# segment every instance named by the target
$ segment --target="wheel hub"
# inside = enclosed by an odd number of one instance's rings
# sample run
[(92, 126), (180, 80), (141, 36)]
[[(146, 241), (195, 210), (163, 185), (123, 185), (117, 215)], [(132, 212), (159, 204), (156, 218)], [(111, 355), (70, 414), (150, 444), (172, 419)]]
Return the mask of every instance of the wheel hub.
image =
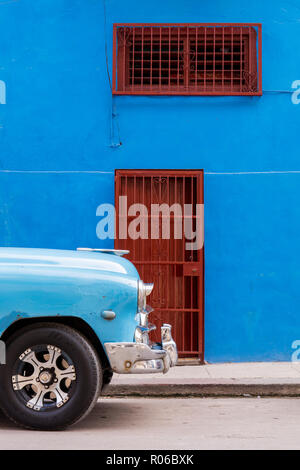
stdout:
[(39, 375), (38, 380), (41, 384), (45, 386), (49, 386), (53, 384), (56, 377), (54, 370), (54, 368), (50, 369), (45, 369), (41, 371)]

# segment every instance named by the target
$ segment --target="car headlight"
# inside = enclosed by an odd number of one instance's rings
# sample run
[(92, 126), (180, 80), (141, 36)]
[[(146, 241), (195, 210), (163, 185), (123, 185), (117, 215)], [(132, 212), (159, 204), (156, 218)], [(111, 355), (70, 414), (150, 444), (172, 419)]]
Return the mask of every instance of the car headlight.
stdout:
[(138, 310), (141, 311), (145, 310), (146, 306), (146, 297), (150, 295), (153, 289), (154, 285), (153, 283), (145, 283), (141, 280), (139, 280), (138, 283)]

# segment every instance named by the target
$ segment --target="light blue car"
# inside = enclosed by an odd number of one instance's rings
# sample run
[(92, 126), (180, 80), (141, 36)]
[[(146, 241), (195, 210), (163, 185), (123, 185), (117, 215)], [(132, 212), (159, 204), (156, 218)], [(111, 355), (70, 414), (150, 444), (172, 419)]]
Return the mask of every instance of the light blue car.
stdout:
[(161, 343), (150, 343), (149, 332), (155, 327), (148, 323), (148, 315), (151, 310), (146, 304), (146, 298), (151, 292), (154, 285), (143, 283), (132, 263), (121, 257), (125, 252), (118, 250), (100, 250), (83, 248), (76, 251), (12, 248), (0, 248), (0, 339), (6, 346), (6, 363), (0, 366), (0, 406), (10, 419), (26, 428), (47, 430), (62, 429), (79, 421), (91, 411), (105, 385), (109, 384), (114, 372), (121, 374), (166, 372), (177, 363), (177, 349), (171, 334), (171, 326), (166, 324), (161, 329)]

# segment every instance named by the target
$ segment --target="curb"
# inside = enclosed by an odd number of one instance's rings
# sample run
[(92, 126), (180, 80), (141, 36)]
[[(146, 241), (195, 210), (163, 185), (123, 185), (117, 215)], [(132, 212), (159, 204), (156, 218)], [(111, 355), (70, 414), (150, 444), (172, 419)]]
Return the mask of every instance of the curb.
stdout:
[(280, 384), (276, 383), (260, 384), (238, 383), (240, 384), (173, 384), (121, 385), (109, 385), (102, 396), (113, 397), (202, 397), (249, 397), (253, 396), (268, 397), (300, 397), (300, 383), (295, 384), (293, 383), (288, 384), (284, 383)]

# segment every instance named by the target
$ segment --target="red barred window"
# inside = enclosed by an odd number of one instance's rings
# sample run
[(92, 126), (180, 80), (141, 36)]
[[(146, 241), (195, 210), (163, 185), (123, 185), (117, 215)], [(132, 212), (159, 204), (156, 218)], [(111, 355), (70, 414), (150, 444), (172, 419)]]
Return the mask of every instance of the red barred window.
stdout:
[(116, 24), (114, 27), (113, 94), (152, 95), (262, 95), (261, 72), (261, 24), (191, 24), (187, 25), (137, 24)]

